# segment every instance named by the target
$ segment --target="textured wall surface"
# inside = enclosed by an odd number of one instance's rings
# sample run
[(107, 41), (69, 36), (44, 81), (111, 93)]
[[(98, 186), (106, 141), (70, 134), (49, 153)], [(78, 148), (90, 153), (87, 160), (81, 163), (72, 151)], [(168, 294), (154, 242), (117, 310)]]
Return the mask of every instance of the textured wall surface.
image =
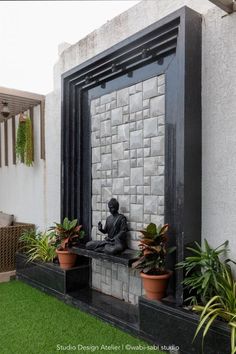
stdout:
[[(92, 174), (92, 237), (95, 241), (105, 238), (97, 231), (97, 223), (102, 220), (104, 226), (108, 213), (107, 202), (113, 197), (117, 198), (120, 204), (120, 212), (126, 216), (129, 228), (128, 239), (128, 244), (130, 248), (138, 249), (138, 231), (151, 222), (158, 224), (163, 223), (164, 219), (164, 165), (165, 99), (165, 75), (160, 75), (131, 86), (115, 91), (92, 100), (90, 109), (91, 117)], [(93, 287), (107, 294), (135, 303), (142, 291), (140, 278), (135, 271), (123, 266), (112, 265), (111, 263), (94, 260), (92, 280)]]

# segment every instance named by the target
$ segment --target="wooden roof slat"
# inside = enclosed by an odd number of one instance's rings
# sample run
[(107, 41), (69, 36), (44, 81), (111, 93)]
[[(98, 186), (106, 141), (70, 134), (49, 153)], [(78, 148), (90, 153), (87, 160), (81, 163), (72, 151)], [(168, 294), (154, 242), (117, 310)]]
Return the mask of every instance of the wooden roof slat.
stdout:
[(10, 112), (9, 118), (13, 116), (15, 116), (21, 113), (26, 111), (31, 108), (38, 105), (42, 105), (40, 104), (45, 101), (45, 96), (43, 95), (38, 94), (24, 91), (2, 87), (0, 87), (0, 107), (2, 107), (2, 102), (5, 101), (9, 104), (8, 105)]
[(0, 94), (5, 94), (10, 96), (14, 96), (16, 97), (30, 99), (34, 100), (41, 101), (45, 99), (45, 96), (43, 95), (33, 93), (24, 91), (2, 87), (0, 85)]

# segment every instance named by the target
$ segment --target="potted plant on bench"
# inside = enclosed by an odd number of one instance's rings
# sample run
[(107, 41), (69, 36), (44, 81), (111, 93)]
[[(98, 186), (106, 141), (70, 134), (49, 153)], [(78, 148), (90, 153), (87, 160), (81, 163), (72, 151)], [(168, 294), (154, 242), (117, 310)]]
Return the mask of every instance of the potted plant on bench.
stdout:
[(54, 231), (56, 237), (56, 241), (55, 243), (57, 247), (56, 252), (58, 256), (59, 261), (61, 269), (69, 269), (74, 266), (76, 261), (77, 255), (70, 252), (69, 248), (78, 244), (79, 240), (83, 238), (85, 234), (82, 229), (82, 225), (78, 225), (78, 220), (76, 219), (70, 221), (66, 216), (61, 224), (59, 223), (55, 223), (55, 226), (50, 229)]
[(166, 269), (166, 258), (167, 254), (172, 252), (176, 249), (173, 247), (168, 250), (167, 245), (168, 238), (167, 234), (169, 227), (167, 223), (163, 226), (159, 225), (158, 228), (154, 223), (150, 223), (145, 230), (140, 230), (142, 235), (139, 246), (140, 248), (139, 257), (137, 261), (133, 263), (132, 267), (136, 268), (141, 270), (140, 275), (143, 281), (143, 285), (146, 293), (146, 298), (153, 300), (161, 300), (165, 295), (165, 294), (169, 279), (172, 275), (172, 271)]

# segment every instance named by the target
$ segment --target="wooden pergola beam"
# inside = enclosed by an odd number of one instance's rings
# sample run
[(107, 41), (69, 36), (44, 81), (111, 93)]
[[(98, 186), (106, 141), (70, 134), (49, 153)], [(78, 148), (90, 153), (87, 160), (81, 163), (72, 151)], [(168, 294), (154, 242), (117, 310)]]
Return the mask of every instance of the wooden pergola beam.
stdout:
[(4, 95), (8, 95), (12, 97), (12, 96), (18, 98), (22, 98), (28, 100), (43, 101), (45, 98), (45, 96), (38, 94), (24, 91), (13, 89), (8, 88), (4, 87), (0, 87), (0, 93)]
[(229, 14), (234, 12), (234, 1), (232, 0), (208, 0)]

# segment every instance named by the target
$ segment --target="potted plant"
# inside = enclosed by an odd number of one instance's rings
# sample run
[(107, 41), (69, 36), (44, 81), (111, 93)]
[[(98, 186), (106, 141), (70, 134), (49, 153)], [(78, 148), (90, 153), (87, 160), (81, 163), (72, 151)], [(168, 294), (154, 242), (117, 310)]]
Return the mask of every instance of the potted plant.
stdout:
[(85, 234), (82, 229), (82, 225), (78, 225), (78, 220), (76, 219), (70, 221), (66, 216), (61, 224), (59, 223), (55, 223), (55, 226), (50, 229), (54, 231), (56, 238), (55, 244), (57, 247), (56, 252), (58, 256), (59, 261), (61, 269), (69, 269), (74, 266), (76, 261), (77, 255), (70, 252), (69, 248), (78, 244), (79, 240), (83, 238)]
[(168, 249), (167, 245), (168, 239), (167, 233), (170, 225), (166, 224), (163, 226), (159, 225), (158, 228), (154, 223), (150, 223), (144, 230), (140, 230), (141, 234), (142, 234), (139, 246), (140, 250), (137, 261), (133, 263), (132, 267), (136, 268), (141, 270), (140, 275), (143, 281), (143, 285), (146, 293), (146, 298), (153, 300), (161, 300), (165, 295), (169, 279), (172, 275), (172, 271), (166, 269), (166, 259), (167, 255), (175, 250), (175, 246)]

